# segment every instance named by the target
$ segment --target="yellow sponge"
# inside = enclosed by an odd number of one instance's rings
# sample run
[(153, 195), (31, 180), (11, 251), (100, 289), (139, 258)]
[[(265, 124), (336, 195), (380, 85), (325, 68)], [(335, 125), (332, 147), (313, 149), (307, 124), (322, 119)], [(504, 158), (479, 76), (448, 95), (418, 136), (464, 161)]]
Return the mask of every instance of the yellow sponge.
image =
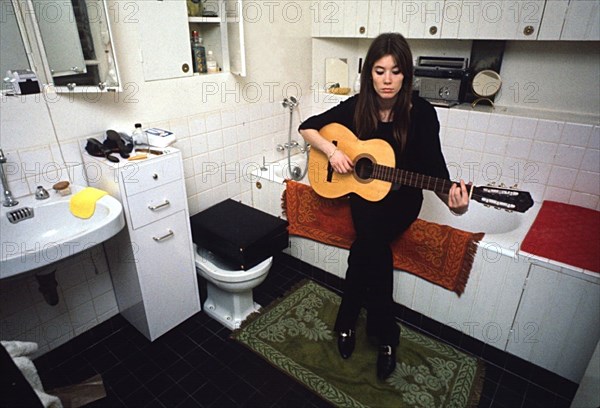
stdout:
[(85, 219), (90, 218), (95, 212), (96, 201), (105, 195), (107, 195), (107, 192), (102, 190), (91, 187), (87, 187), (76, 194), (74, 194), (70, 200), (70, 210), (72, 214), (80, 218)]

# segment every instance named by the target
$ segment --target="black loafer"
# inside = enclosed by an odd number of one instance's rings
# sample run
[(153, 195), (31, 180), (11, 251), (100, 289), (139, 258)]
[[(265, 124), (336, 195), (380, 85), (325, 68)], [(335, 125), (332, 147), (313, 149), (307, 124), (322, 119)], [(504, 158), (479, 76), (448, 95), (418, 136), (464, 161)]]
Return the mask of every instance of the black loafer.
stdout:
[(344, 359), (348, 359), (352, 354), (354, 350), (355, 346), (355, 334), (354, 330), (349, 330), (345, 331), (341, 331), (338, 337), (338, 349), (340, 356)]
[(385, 380), (392, 374), (396, 367), (396, 348), (392, 346), (388, 345), (379, 346), (379, 351), (377, 361), (377, 377), (381, 380)]

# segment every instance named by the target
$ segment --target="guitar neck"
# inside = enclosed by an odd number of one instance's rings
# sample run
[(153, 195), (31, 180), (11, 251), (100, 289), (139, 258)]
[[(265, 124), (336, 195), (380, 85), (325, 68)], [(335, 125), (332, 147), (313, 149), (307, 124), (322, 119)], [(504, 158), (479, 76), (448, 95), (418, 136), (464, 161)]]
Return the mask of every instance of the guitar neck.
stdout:
[(441, 194), (448, 194), (451, 187), (454, 182), (450, 180), (424, 175), (400, 169), (374, 164), (372, 175), (373, 178), (397, 184), (428, 190)]

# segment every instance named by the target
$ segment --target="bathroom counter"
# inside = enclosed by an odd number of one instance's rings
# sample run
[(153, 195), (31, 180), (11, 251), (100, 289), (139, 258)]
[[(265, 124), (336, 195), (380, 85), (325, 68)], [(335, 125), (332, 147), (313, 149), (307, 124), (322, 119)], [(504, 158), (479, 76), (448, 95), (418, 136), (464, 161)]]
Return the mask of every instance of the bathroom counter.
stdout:
[(546, 259), (551, 263), (563, 264), (574, 269), (597, 276), (600, 272), (600, 216), (600, 212), (593, 210), (568, 204), (550, 201), (544, 201), (540, 210), (532, 226), (526, 236), (521, 247), (521, 251), (540, 258)]

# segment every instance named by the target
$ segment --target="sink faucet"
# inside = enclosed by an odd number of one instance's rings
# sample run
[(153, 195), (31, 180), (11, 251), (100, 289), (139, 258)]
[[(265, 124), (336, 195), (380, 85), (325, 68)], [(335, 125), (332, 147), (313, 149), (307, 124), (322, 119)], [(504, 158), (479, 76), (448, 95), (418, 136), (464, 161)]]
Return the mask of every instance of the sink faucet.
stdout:
[(12, 197), (12, 193), (9, 189), (8, 184), (4, 170), (3, 164), (7, 163), (7, 160), (3, 152), (0, 148), (0, 183), (2, 184), (4, 200), (3, 199), (2, 206), (9, 207), (17, 205), (19, 203)]

